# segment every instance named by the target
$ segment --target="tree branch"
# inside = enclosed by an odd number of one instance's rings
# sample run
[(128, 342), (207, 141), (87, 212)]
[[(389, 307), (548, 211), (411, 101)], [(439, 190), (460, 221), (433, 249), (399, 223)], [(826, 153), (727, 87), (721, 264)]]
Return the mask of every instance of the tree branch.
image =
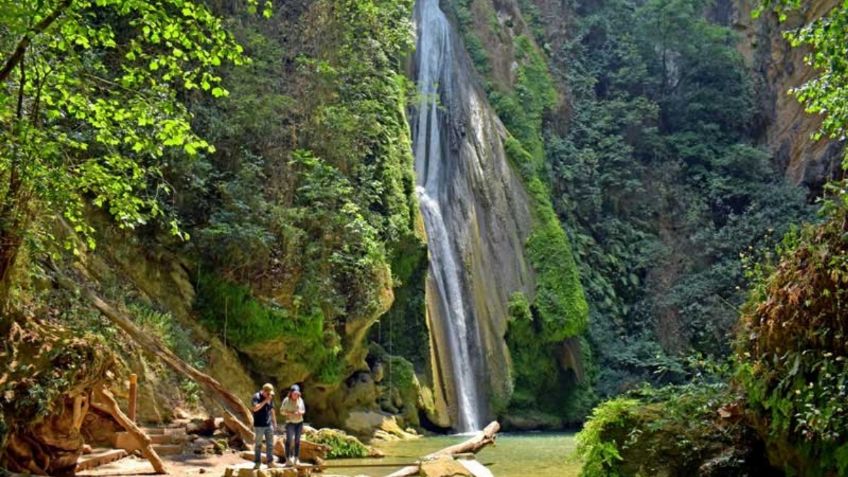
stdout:
[(20, 70), (20, 81), (18, 93), (16, 116), (19, 121), (23, 118), (23, 105), (26, 82), (26, 73), (25, 54), (22, 54), (19, 62)]
[(18, 41), (17, 45), (13, 53), (6, 61), (0, 71), (0, 82), (5, 81), (17, 65), (21, 62), (28, 47), (33, 37), (45, 31), (63, 12), (69, 8), (74, 0), (63, 0), (56, 9), (40, 21)]

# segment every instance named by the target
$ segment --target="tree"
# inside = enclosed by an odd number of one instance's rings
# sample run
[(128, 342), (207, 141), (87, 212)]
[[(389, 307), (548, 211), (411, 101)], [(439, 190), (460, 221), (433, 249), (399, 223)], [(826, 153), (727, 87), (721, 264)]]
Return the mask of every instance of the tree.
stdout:
[[(87, 203), (106, 210), (123, 227), (136, 227), (164, 214), (160, 202), (171, 190), (161, 174), (169, 161), (187, 159), (214, 148), (193, 132), (188, 114), (179, 97), (199, 91), (218, 97), (228, 94), (215, 70), (223, 63), (241, 64), (246, 61), (241, 48), (206, 6), (189, 0), (36, 0), (25, 2), (2, 0), (0, 11), (0, 49), (3, 53), (0, 65), (0, 138), (0, 307), (6, 307), (12, 283), (12, 271), (25, 240), (37, 244), (49, 235), (49, 222), (60, 216), (94, 247), (91, 227), (84, 218)], [(270, 15), (270, 1), (261, 0), (264, 16)], [(260, 7), (260, 0), (248, 0), (249, 9)], [(174, 219), (170, 223), (172, 233), (181, 234)]]

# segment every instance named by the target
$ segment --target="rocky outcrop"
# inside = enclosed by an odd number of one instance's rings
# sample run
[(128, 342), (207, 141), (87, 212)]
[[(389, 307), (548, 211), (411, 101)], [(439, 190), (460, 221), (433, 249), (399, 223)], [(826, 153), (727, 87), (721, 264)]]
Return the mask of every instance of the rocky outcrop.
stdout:
[(817, 140), (811, 137), (820, 127), (822, 118), (806, 113), (798, 99), (788, 93), (791, 89), (800, 86), (816, 74), (803, 60), (809, 52), (801, 48), (793, 48), (783, 36), (782, 32), (793, 29), (810, 20), (819, 18), (840, 2), (833, 0), (819, 0), (806, 3), (803, 11), (791, 15), (785, 23), (780, 24), (775, 14), (766, 11), (758, 20), (751, 16), (756, 3), (750, 0), (722, 0), (715, 5), (711, 14), (716, 20), (734, 28), (742, 34), (739, 48), (755, 75), (758, 98), (762, 113), (758, 127), (763, 142), (773, 154), (778, 165), (792, 182), (809, 188), (813, 197), (819, 195), (824, 183), (841, 172), (840, 158), (845, 142), (836, 142), (825, 138)]

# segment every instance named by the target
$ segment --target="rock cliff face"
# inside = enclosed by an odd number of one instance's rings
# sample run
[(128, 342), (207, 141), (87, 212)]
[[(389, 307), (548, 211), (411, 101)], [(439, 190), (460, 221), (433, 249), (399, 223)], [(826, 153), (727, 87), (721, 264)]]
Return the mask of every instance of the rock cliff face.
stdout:
[(826, 139), (815, 140), (811, 136), (820, 127), (821, 119), (806, 113), (802, 104), (787, 92), (811, 78), (814, 73), (804, 62), (805, 50), (792, 47), (783, 36), (782, 32), (799, 26), (803, 21), (819, 18), (839, 2), (832, 0), (819, 0), (807, 3), (803, 13), (791, 16), (785, 24), (779, 24), (775, 14), (765, 13), (757, 20), (751, 16), (756, 4), (750, 0), (722, 0), (716, 4), (711, 14), (719, 22), (731, 26), (742, 34), (739, 48), (751, 68), (757, 82), (757, 92), (763, 114), (759, 125), (761, 139), (774, 156), (775, 160), (793, 183), (807, 187), (813, 196), (820, 194), (823, 183), (840, 173), (839, 159), (844, 144)]
[(473, 73), (472, 63), (459, 37), (435, 0), (419, 0), (416, 9), (416, 28), (418, 43), (413, 70), (422, 98), (412, 120), (419, 197), (428, 235), (430, 270), (426, 286), (428, 323), (433, 337), (435, 381), (437, 398), (447, 400), (458, 429), (469, 430), (480, 427), (483, 418), (491, 417), (486, 396), (492, 393), (503, 396), (510, 393), (510, 359), (504, 338), (508, 316), (507, 305), (511, 294), (520, 291), (532, 297), (534, 285), (532, 272), (525, 259), (524, 244), (531, 231), (531, 215), (528, 197), (520, 180), (508, 163), (504, 148), (506, 130), (491, 108)]

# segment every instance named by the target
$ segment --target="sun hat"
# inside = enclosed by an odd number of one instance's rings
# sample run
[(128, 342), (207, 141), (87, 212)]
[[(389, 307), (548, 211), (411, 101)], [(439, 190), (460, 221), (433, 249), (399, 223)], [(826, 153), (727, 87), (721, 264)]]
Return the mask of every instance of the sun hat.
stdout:
[(273, 392), (274, 390), (274, 389), (273, 385), (269, 383), (265, 383), (262, 387), (263, 390), (266, 391)]

